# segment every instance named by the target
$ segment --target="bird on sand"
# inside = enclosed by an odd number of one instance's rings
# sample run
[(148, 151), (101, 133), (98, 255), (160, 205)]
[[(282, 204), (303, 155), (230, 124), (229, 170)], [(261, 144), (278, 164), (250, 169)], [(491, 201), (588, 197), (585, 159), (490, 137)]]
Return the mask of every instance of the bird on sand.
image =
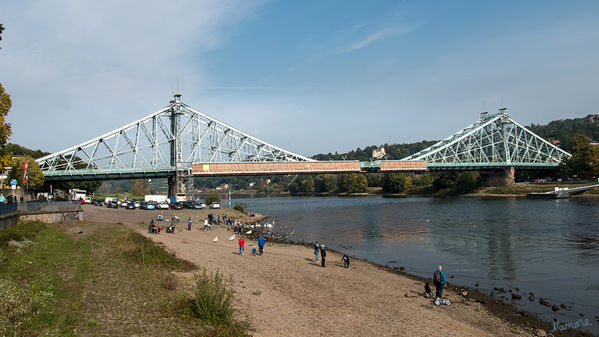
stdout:
[(246, 234), (250, 234), (253, 232), (250, 230), (246, 232)]
[(213, 239), (213, 243), (216, 243), (218, 241), (218, 237), (216, 237)]
[(236, 235), (232, 235), (229, 239), (229, 241), (230, 241), (234, 240), (235, 236)]

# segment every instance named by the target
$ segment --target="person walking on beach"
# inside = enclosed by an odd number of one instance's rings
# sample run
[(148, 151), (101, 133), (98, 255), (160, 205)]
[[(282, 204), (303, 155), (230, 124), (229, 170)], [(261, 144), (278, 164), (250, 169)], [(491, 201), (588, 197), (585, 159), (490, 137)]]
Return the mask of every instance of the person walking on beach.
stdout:
[(239, 255), (242, 256), (243, 256), (245, 240), (242, 238), (241, 237), (238, 241), (239, 247)]
[(321, 266), (324, 267), (325, 267), (326, 252), (326, 248), (324, 244), (322, 244), (320, 249), (321, 257)]
[(343, 264), (344, 262), (344, 267), (347, 269), (349, 269), (350, 263), (349, 256), (345, 254), (344, 254), (342, 258)]
[(319, 248), (320, 250), (318, 242), (315, 242), (314, 245), (314, 253), (315, 257), (314, 262), (317, 263), (318, 259), (319, 252)]
[(433, 281), (435, 285), (436, 289), (436, 298), (437, 298), (441, 299), (442, 297), (443, 289), (446, 283), (446, 280), (445, 275), (442, 270), (442, 266), (440, 265), (439, 265), (437, 270), (434, 272), (433, 277)]
[(265, 244), (265, 240), (261, 235), (258, 240), (259, 252), (262, 257), (263, 254), (263, 249)]

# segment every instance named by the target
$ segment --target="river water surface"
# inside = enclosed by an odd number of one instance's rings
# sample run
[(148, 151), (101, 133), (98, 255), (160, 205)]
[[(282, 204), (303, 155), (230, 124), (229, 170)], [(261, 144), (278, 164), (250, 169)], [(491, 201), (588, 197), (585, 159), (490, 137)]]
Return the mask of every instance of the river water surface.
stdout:
[[(592, 325), (586, 329), (599, 334), (599, 239), (599, 200), (583, 199), (535, 200), (503, 198), (489, 199), (461, 197), (433, 198), (428, 197), (384, 198), (379, 196), (357, 197), (284, 197), (246, 197), (233, 199), (245, 201), (251, 211), (270, 216), (269, 222), (274, 221), (276, 229), (295, 232), (290, 239), (323, 242), (329, 247), (349, 255), (392, 267), (404, 266), (408, 273), (430, 278), (437, 265), (442, 265), (450, 283), (474, 287), (477, 281), (480, 289), (489, 293), (495, 287), (509, 289), (519, 288), (523, 298), (516, 303), (550, 321), (557, 319), (562, 323), (578, 321), (580, 312)], [(555, 312), (537, 302), (543, 296), (556, 305), (564, 304), (572, 308)], [(528, 292), (534, 292), (536, 299), (533, 303), (528, 301)]]

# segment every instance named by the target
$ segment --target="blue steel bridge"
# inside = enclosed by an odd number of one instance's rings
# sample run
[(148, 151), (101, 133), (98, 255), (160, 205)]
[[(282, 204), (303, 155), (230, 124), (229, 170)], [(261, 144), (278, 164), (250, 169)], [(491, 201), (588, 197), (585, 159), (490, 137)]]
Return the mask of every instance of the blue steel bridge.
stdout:
[(514, 169), (555, 169), (563, 159), (572, 156), (540, 137), (516, 122), (502, 108), (495, 114), (483, 113), (477, 121), (426, 149), (400, 160), (350, 161), (319, 161), (285, 150), (213, 118), (181, 102), (181, 95), (177, 94), (166, 107), (124, 126), (82, 143), (44, 157), (37, 159), (47, 181), (69, 181), (150, 178), (169, 178), (169, 194), (185, 193), (187, 181), (196, 176), (295, 174), (364, 172), (412, 172), (442, 170), (476, 170), (513, 179)]

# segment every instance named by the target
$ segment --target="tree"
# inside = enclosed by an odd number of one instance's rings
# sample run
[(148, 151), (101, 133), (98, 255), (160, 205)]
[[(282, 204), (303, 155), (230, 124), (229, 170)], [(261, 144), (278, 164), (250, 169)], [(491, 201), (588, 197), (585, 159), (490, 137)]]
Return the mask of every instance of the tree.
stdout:
[(287, 186), (288, 191), (293, 194), (298, 193), (311, 193), (315, 191), (315, 184), (314, 179), (311, 175), (306, 176), (300, 175), (294, 178)]
[(572, 157), (564, 161), (565, 170), (568, 175), (575, 175), (582, 178), (590, 178), (599, 175), (599, 149), (590, 145), (589, 138), (582, 134), (577, 133), (573, 136), (570, 142), (570, 146)]
[[(36, 190), (40, 188), (44, 185), (44, 176), (37, 162), (32, 158), (28, 156), (24, 156), (15, 159), (11, 169), (8, 174), (5, 183), (8, 184), (11, 179), (16, 179), (18, 182), (18, 186), (25, 188), (28, 186), (30, 190), (31, 189)], [(23, 166), (27, 161), (28, 165), (28, 183), (24, 182), (24, 174), (25, 170)]]
[(209, 205), (214, 202), (216, 202), (220, 203), (220, 199), (219, 194), (215, 191), (210, 191), (206, 197), (205, 198), (205, 202), (208, 206)]
[(130, 192), (133, 195), (138, 196), (142, 196), (148, 194), (150, 189), (148, 183), (147, 179), (136, 179), (131, 187)]
[(382, 187), (383, 192), (392, 193), (400, 193), (405, 191), (412, 186), (412, 181), (411, 177), (404, 173), (391, 173), (384, 175)]
[(353, 193), (361, 193), (367, 191), (367, 181), (363, 174), (342, 174), (338, 179), (339, 190), (342, 192)]
[[(1, 35), (4, 30), (5, 30), (4, 26), (0, 23), (0, 42), (2, 39)], [(1, 50), (1, 46), (0, 48)]]
[(431, 176), (428, 172), (426, 173), (418, 174), (412, 177), (412, 181), (413, 185), (420, 186), (427, 186), (431, 185), (433, 181)]
[(337, 188), (337, 179), (334, 175), (330, 174), (320, 174), (322, 175), (317, 175), (314, 180), (314, 183), (315, 191), (320, 193), (329, 192), (335, 191)]
[(6, 145), (8, 140), (12, 133), (11, 124), (6, 122), (6, 117), (12, 105), (12, 100), (11, 102), (10, 96), (5, 90), (0, 82), (0, 165), (2, 169), (6, 166), (9, 166), (11, 162), (11, 156), (10, 152), (6, 149)]

